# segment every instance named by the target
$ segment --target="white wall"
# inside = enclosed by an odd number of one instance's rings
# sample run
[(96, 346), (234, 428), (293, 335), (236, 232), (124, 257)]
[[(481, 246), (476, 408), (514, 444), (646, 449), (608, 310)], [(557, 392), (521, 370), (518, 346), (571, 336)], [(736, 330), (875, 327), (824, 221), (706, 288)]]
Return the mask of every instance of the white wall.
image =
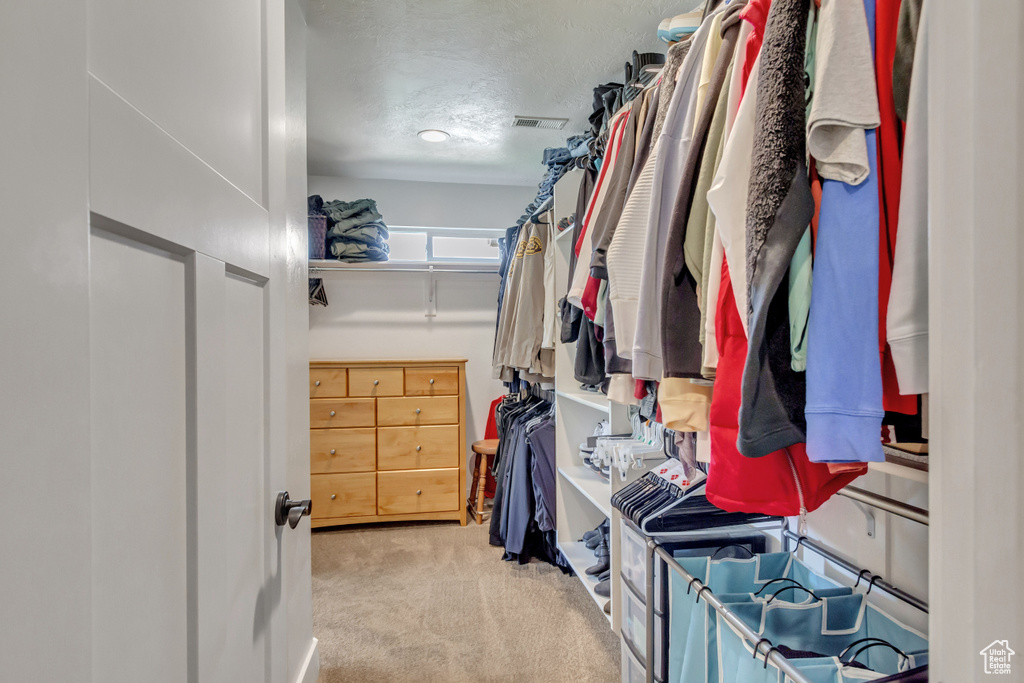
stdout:
[(349, 201), (362, 198), (370, 198), (375, 200), (386, 224), (397, 226), (476, 228), (507, 228), (514, 224), (525, 208), (536, 197), (537, 187), (497, 185), (441, 183), (391, 180), (347, 178), (311, 175), (308, 180), (309, 194), (319, 194), (326, 200), (339, 199)]
[(328, 274), (324, 282), (330, 306), (310, 308), (310, 358), (314, 360), (363, 359), (467, 358), (467, 445), (483, 437), (490, 402), (504, 393), (503, 384), (490, 378), (498, 283), (497, 274), (437, 274), (437, 316), (424, 317), (427, 275), (407, 273), (367, 273), (345, 272)]

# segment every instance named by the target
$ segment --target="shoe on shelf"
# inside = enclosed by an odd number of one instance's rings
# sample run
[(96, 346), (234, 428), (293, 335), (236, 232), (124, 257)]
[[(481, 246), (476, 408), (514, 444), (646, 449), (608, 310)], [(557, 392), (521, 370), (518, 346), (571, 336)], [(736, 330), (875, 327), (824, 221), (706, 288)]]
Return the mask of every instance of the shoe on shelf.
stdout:
[(604, 613), (610, 615), (611, 611), (610, 600), (604, 604), (603, 609)]
[(610, 580), (610, 568), (601, 573), (596, 576), (596, 577), (599, 582), (607, 580)]
[(595, 550), (595, 555), (598, 563), (585, 570), (585, 573), (592, 576), (597, 575), (609, 569), (610, 565), (610, 553), (608, 547), (607, 540), (603, 538)]
[(607, 579), (598, 583), (597, 583), (594, 589), (595, 594), (601, 597), (610, 597), (611, 590), (610, 583), (610, 579)]

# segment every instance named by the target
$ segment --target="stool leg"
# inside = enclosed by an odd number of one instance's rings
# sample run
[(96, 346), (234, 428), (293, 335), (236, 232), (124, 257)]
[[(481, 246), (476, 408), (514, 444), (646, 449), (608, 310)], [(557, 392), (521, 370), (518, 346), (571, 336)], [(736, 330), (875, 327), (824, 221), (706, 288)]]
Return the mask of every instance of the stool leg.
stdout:
[(483, 454), (479, 454), (477, 460), (479, 475), (477, 491), (476, 519), (477, 523), (482, 525), (483, 521), (486, 481), (487, 465), (487, 456)]
[(467, 500), (467, 505), (472, 513), (476, 516), (476, 511), (474, 501), (478, 479), (479, 470), (481, 465), (479, 454), (475, 453), (471, 453), (475, 458), (475, 462), (472, 479), (470, 494)]

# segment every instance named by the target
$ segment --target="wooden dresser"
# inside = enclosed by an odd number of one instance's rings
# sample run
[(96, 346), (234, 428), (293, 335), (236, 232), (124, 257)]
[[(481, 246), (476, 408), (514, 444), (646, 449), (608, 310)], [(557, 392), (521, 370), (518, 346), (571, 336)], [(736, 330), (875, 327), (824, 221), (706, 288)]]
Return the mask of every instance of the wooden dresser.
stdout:
[(456, 520), (466, 525), (465, 410), (465, 359), (368, 361), (315, 361), (310, 363), (310, 416), (312, 527), (372, 522), (420, 520)]

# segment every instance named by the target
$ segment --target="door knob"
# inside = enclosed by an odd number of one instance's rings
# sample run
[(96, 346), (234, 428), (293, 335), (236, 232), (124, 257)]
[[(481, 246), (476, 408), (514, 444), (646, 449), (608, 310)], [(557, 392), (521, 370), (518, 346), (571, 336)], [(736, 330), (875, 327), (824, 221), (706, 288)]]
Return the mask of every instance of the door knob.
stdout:
[(336, 412), (332, 410), (329, 414), (332, 418), (333, 417), (336, 415)]
[(320, 386), (321, 383), (320, 380), (316, 380), (315, 382), (315, 386)]
[(415, 411), (416, 414), (420, 414), (421, 413), (421, 409), (419, 408), (418, 407)]
[(335, 455), (336, 453), (336, 449), (331, 449), (330, 451), (330, 455)]
[(416, 495), (420, 495), (422, 494), (422, 490), (417, 490), (416, 493)]
[(379, 380), (374, 380), (373, 384), (375, 385), (379, 385)]
[(435, 381), (432, 377), (429, 381), (430, 384), (433, 385)]
[(290, 499), (287, 491), (278, 492), (275, 508), (275, 521), (278, 526), (284, 526), (286, 522), (293, 530), (298, 524), (302, 517), (311, 515), (312, 501), (308, 499), (296, 501)]
[(418, 452), (422, 450), (422, 446), (418, 445), (417, 444), (416, 451)]

